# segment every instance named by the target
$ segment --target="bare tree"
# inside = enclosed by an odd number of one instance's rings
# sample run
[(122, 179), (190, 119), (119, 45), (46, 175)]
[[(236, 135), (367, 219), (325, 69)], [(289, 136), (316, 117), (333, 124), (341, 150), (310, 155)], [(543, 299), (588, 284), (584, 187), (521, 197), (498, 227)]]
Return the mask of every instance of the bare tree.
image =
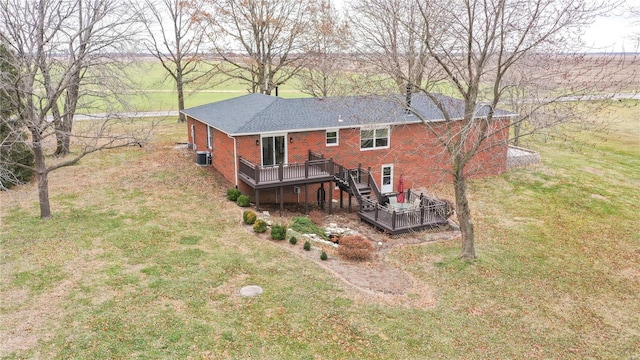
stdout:
[(201, 20), (213, 26), (210, 34), (217, 54), (225, 63), (221, 71), (248, 84), (250, 92), (268, 94), (294, 76), (303, 67), (305, 55), (302, 50), (301, 38), (309, 28), (311, 17), (316, 8), (314, 1), (294, 0), (208, 0), (209, 10), (201, 14)]
[[(77, 149), (71, 159), (53, 161), (49, 164), (48, 154), (52, 153), (56, 146), (56, 116), (55, 111), (69, 89), (76, 85), (76, 73), (81, 65), (74, 62), (69, 63), (69, 57), (61, 56), (70, 45), (69, 34), (72, 28), (75, 35), (77, 29), (78, 1), (41, 0), (37, 1), (8, 0), (0, 3), (0, 42), (9, 49), (2, 61), (10, 65), (15, 74), (15, 81), (7, 82), (3, 77), (0, 88), (18, 110), (19, 126), (14, 131), (21, 131), (26, 128), (30, 137), (30, 146), (35, 158), (35, 166), (16, 164), (35, 171), (38, 177), (38, 192), (41, 218), (49, 218), (51, 214), (49, 199), (48, 174), (57, 169), (75, 164), (86, 155), (97, 151), (135, 144), (142, 144), (149, 130), (124, 117), (108, 117), (104, 120), (87, 121), (69, 134), (73, 148)], [(105, 87), (101, 92), (110, 91), (110, 83), (104, 83)], [(105, 45), (102, 51), (107, 52), (112, 49)], [(82, 64), (84, 59), (75, 59)]]
[(426, 48), (422, 40), (426, 29), (425, 24), (420, 14), (418, 1), (413, 0), (356, 0), (351, 6), (351, 20), (356, 41), (356, 50), (360, 61), (364, 62), (363, 69), (370, 69), (373, 74), (385, 73), (391, 76), (399, 92), (405, 92), (408, 87), (411, 92), (413, 86), (421, 87), (425, 78), (425, 73), (428, 69), (426, 65)]
[[(401, 38), (414, 40), (408, 43), (378, 40), (379, 36), (364, 36), (375, 32), (368, 30), (362, 37), (379, 49), (376, 55), (390, 58), (379, 66), (395, 79), (410, 79), (406, 82), (430, 98), (442, 112), (445, 122), (437, 125), (424, 121), (426, 127), (438, 140), (450, 159), (450, 175), (454, 186), (456, 213), (462, 234), (461, 259), (475, 259), (474, 226), (467, 191), (468, 176), (474, 171), (473, 160), (497, 146), (506, 147), (498, 141), (510, 125), (507, 116), (496, 109), (511, 86), (505, 79), (528, 55), (565, 52), (570, 44), (580, 44), (581, 31), (599, 13), (608, 10), (604, 2), (577, 0), (470, 0), (459, 2), (434, 0), (425, 2), (414, 0), (413, 5), (402, 7), (412, 14), (385, 8), (386, 2), (375, 4), (376, 10), (387, 9), (377, 19), (381, 22), (388, 18), (388, 29), (400, 28), (407, 33)], [(416, 67), (400, 67), (395, 54), (411, 54), (417, 60)], [(450, 99), (437, 93), (451, 94), (463, 101), (463, 109), (452, 105)], [(413, 76), (408, 70), (416, 71)]]
[[(167, 74), (175, 83), (178, 99), (178, 110), (184, 110), (185, 106), (184, 90), (187, 86), (196, 82), (204, 77), (211, 75), (215, 70), (214, 66), (208, 70), (204, 70), (204, 50), (203, 45), (206, 38), (206, 22), (198, 21), (198, 15), (201, 11), (201, 3), (197, 1), (173, 0), (145, 0), (146, 7), (140, 10), (144, 17), (144, 24), (148, 34), (148, 38), (144, 43), (148, 51), (160, 61)], [(181, 112), (178, 117), (180, 122), (187, 121)]]
[[(67, 156), (70, 151), (70, 140), (74, 117), (78, 108), (78, 104), (82, 97), (87, 98), (81, 107), (89, 107), (90, 98), (103, 98), (98, 93), (96, 97), (96, 85), (105, 86), (107, 77), (112, 77), (113, 81), (120, 78), (107, 73), (122, 66), (122, 53), (129, 51), (126, 47), (131, 41), (134, 34), (133, 28), (137, 22), (136, 13), (130, 11), (130, 4), (122, 0), (75, 0), (64, 3), (65, 8), (69, 9), (67, 16), (61, 24), (54, 40), (59, 46), (55, 50), (59, 65), (69, 69), (68, 85), (61, 95), (62, 111), (56, 103), (52, 108), (51, 112), (56, 130), (57, 141), (56, 156)], [(121, 87), (120, 83), (114, 87)]]
[(311, 31), (307, 32), (303, 45), (303, 49), (307, 56), (306, 66), (299, 73), (297, 77), (300, 81), (300, 90), (304, 93), (317, 97), (323, 97), (341, 95), (348, 91), (348, 85), (345, 81), (345, 73), (348, 69), (348, 64), (350, 60), (351, 32), (347, 22), (342, 19), (340, 14), (330, 0), (323, 0), (318, 4), (319, 8), (313, 15), (310, 25)]

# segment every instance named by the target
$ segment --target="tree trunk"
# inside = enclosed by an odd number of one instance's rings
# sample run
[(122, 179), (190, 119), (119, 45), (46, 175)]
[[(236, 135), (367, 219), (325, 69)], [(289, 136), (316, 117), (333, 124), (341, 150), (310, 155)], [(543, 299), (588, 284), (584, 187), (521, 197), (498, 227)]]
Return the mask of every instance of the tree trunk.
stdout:
[(515, 146), (519, 146), (520, 142), (519, 143), (520, 138), (521, 128), (522, 122), (518, 121), (517, 122), (513, 124), (514, 134), (512, 144)]
[(56, 125), (56, 142), (57, 144), (54, 156), (60, 157), (64, 157), (70, 153), (70, 136), (72, 128), (72, 120), (73, 116), (69, 114), (65, 114), (62, 119), (61, 123)]
[(60, 122), (55, 123), (57, 146), (54, 155), (60, 157), (64, 157), (70, 153), (70, 141), (74, 115), (76, 110), (79, 97), (80, 72), (75, 72), (72, 77), (73, 79), (71, 82), (66, 94), (64, 106), (64, 113), (61, 117)]
[[(454, 178), (453, 180), (454, 186), (457, 218), (460, 226), (462, 242), (460, 258), (463, 260), (474, 260), (476, 257), (474, 243), (474, 227), (469, 204), (467, 197), (467, 192), (466, 179), (463, 173), (463, 167), (455, 166)], [(456, 158), (456, 163), (458, 162)]]
[(181, 111), (185, 108), (184, 94), (182, 74), (180, 71), (178, 74), (179, 75), (176, 80), (176, 84), (178, 95), (179, 118), (178, 120), (181, 124), (182, 123), (186, 122), (186, 119), (184, 115)]
[(40, 134), (32, 132), (33, 140), (33, 149), (37, 174), (38, 176), (38, 190), (41, 219), (47, 219), (51, 217), (51, 213), (48, 189), (48, 171), (46, 167), (44, 151), (40, 140)]

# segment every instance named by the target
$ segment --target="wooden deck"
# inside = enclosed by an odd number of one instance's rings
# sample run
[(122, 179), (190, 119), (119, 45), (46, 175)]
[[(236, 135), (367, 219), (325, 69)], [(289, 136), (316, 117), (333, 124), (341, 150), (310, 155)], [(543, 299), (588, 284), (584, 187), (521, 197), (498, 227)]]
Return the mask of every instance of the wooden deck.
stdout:
[(362, 220), (376, 227), (381, 230), (393, 235), (403, 233), (438, 227), (442, 226), (447, 224), (448, 211), (446, 203), (443, 202), (420, 206), (401, 211), (391, 210), (387, 207), (366, 199), (362, 200), (361, 209), (358, 213)]
[[(239, 178), (255, 190), (256, 206), (259, 210), (259, 198), (260, 190), (279, 188), (280, 194), (280, 209), (283, 210), (283, 187), (288, 186), (330, 182), (334, 182), (343, 190), (348, 192), (350, 205), (352, 195), (358, 199), (359, 205), (359, 217), (364, 221), (389, 234), (397, 234), (442, 226), (448, 224), (449, 206), (443, 201), (420, 196), (407, 190), (405, 194), (406, 201), (410, 204), (419, 203), (419, 205), (410, 205), (400, 210), (395, 210), (380, 204), (383, 198), (369, 172), (359, 167), (355, 169), (346, 169), (321, 155), (309, 152), (309, 160), (302, 163), (280, 164), (276, 166), (263, 166), (255, 165), (243, 158), (239, 160)], [(332, 191), (329, 191), (328, 212), (332, 213)], [(309, 208), (308, 199), (304, 199), (308, 214)], [(342, 208), (342, 195), (339, 204)], [(362, 195), (365, 188), (367, 195)]]
[(295, 185), (326, 182), (334, 180), (334, 165), (331, 159), (310, 160), (303, 163), (298, 163), (282, 164), (274, 166), (261, 166), (255, 165), (242, 158), (240, 160), (239, 175), (243, 181), (255, 189), (264, 189)]

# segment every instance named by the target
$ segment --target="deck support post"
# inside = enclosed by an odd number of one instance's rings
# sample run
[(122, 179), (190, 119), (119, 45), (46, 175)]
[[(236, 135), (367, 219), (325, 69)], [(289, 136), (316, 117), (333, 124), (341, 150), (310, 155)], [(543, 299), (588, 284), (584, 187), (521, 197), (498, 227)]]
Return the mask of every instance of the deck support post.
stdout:
[(284, 205), (283, 192), (283, 187), (281, 186), (279, 187), (280, 197), (280, 216), (282, 216), (283, 212)]
[(343, 207), (343, 191), (341, 186), (340, 191), (340, 209), (344, 208)]
[(332, 208), (333, 192), (333, 187), (332, 182), (333, 181), (329, 180), (329, 185), (328, 189), (329, 195), (329, 213), (331, 216), (332, 212)]
[(352, 194), (350, 193), (348, 193), (348, 212), (351, 213), (352, 211)]
[(309, 202), (308, 189), (308, 185), (309, 184), (305, 183), (305, 207), (306, 213), (308, 216), (309, 212)]

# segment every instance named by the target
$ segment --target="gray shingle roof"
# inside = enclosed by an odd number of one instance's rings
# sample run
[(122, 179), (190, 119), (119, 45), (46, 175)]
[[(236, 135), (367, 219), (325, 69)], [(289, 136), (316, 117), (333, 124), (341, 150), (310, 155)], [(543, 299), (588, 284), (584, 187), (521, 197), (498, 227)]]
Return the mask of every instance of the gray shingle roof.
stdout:
[[(420, 122), (419, 116), (405, 113), (404, 96), (353, 96), (343, 97), (286, 99), (278, 97), (259, 94), (250, 94), (239, 97), (185, 109), (183, 113), (197, 120), (210, 125), (230, 135), (243, 135), (273, 132), (292, 132), (316, 129), (349, 128), (371, 125), (407, 124)], [(426, 95), (413, 95), (411, 105), (426, 121), (440, 121), (445, 119), (442, 113)], [(440, 99), (449, 108), (449, 112), (456, 120), (463, 117), (464, 103), (460, 100), (440, 95)], [(487, 107), (477, 110), (477, 117), (487, 116)], [(507, 116), (513, 113), (496, 109), (495, 116)]]

